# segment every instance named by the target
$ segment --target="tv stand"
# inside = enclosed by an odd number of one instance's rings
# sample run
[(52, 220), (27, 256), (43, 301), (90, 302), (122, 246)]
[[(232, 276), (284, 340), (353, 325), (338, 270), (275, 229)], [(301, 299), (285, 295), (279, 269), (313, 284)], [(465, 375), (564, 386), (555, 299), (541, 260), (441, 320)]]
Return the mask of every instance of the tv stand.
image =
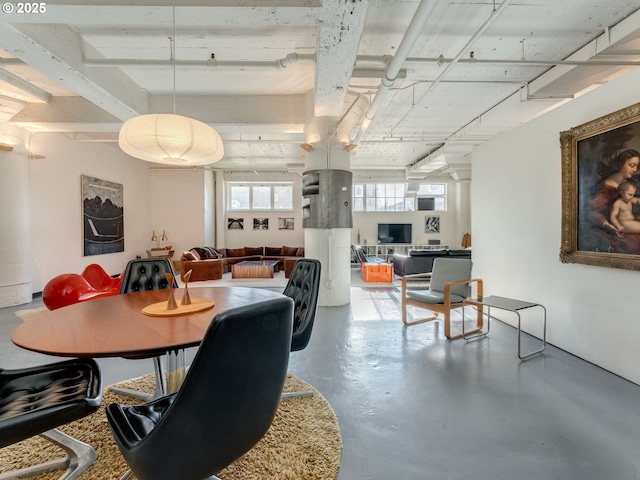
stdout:
[(359, 245), (367, 256), (376, 256), (385, 259), (388, 263), (392, 262), (393, 254), (397, 253), (400, 254), (408, 254), (409, 250), (436, 250), (449, 249), (449, 245), (445, 244), (436, 245), (414, 244), (375, 244), (371, 245)]

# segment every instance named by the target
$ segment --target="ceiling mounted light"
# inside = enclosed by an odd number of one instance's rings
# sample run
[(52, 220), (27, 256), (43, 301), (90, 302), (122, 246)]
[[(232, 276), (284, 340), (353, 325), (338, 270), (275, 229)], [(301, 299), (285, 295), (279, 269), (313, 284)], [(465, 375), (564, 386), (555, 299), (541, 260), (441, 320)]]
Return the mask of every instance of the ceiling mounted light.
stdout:
[(194, 119), (176, 114), (175, 31), (175, 6), (173, 6), (173, 38), (171, 38), (171, 62), (173, 66), (173, 114), (149, 114), (137, 116), (126, 121), (120, 130), (118, 142), (121, 149), (126, 153), (132, 156), (146, 161), (164, 164), (189, 166), (210, 164), (219, 161), (224, 155), (222, 140), (218, 133), (212, 128), (204, 123)]
[(309, 143), (304, 143), (300, 145), (301, 148), (306, 151), (309, 152), (313, 151), (314, 149), (313, 145)]
[(119, 139), (119, 146), (126, 153), (132, 156), (146, 161), (173, 165), (204, 165), (216, 162), (224, 156), (222, 141), (218, 133), (207, 125), (194, 119), (174, 114), (149, 114), (135, 117), (127, 121), (120, 130)]
[(357, 144), (353, 144), (349, 143), (344, 146), (344, 149), (348, 152), (352, 151), (354, 149), (358, 146)]

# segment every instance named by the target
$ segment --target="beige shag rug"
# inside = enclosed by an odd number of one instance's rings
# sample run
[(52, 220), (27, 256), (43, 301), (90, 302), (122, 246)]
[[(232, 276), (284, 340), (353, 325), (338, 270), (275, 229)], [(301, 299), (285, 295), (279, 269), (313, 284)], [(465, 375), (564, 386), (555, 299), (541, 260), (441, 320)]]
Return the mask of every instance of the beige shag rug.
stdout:
[(24, 321), (26, 321), (45, 312), (50, 311), (45, 307), (39, 307), (32, 309), (25, 309), (14, 312), (14, 315)]
[[(270, 429), (257, 445), (234, 463), (216, 475), (222, 480), (244, 480), (267, 479), (290, 480), (328, 480), (336, 478), (339, 467), (342, 445), (341, 437), (336, 416), (326, 399), (307, 383), (289, 374), (283, 391), (313, 390), (314, 396), (282, 401)], [(99, 455), (97, 461), (78, 478), (85, 480), (118, 480), (128, 469), (114, 441), (104, 413), (104, 406), (114, 402), (125, 404), (137, 403), (133, 399), (115, 394), (105, 388), (102, 407), (94, 414), (60, 428), (60, 430), (93, 446)], [(0, 473), (46, 461), (63, 455), (63, 451), (38, 436), (0, 450)], [(117, 384), (124, 387), (153, 392), (153, 373)], [(56, 480), (62, 475), (60, 471), (33, 477), (38, 480)]]

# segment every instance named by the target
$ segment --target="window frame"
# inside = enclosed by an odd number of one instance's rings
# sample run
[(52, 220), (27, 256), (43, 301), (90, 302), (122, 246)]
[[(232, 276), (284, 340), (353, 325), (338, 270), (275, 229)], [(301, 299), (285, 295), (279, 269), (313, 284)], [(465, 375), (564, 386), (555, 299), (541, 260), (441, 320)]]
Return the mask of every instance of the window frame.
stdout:
[[(240, 182), (231, 181), (226, 183), (226, 189), (227, 211), (232, 212), (294, 212), (294, 186), (293, 182)], [(248, 208), (234, 208), (232, 195), (233, 187), (249, 187), (249, 204)], [(258, 208), (254, 207), (254, 188), (263, 188), (268, 186), (269, 190), (270, 206), (267, 208)], [(284, 187), (289, 189), (290, 195), (290, 207), (284, 208), (277, 208), (276, 203), (275, 187)]]
[[(413, 195), (409, 196), (406, 194), (407, 186), (407, 182), (354, 182), (352, 187), (353, 203), (353, 212), (376, 213), (389, 212), (407, 212), (416, 211), (416, 201)], [(402, 196), (399, 196), (400, 190), (402, 191)], [(380, 193), (385, 195), (379, 196)], [(401, 203), (398, 199), (402, 199)]]
[[(448, 187), (447, 183), (427, 183), (421, 184), (416, 194), (416, 209), (418, 209), (419, 198), (426, 198), (434, 200), (434, 209), (430, 210), (422, 210), (420, 211), (437, 212), (446, 212), (448, 207), (447, 196)], [(421, 190), (427, 190), (433, 186), (441, 186), (443, 191), (441, 194), (428, 192), (420, 193)], [(443, 208), (437, 208), (438, 200), (442, 200)]]

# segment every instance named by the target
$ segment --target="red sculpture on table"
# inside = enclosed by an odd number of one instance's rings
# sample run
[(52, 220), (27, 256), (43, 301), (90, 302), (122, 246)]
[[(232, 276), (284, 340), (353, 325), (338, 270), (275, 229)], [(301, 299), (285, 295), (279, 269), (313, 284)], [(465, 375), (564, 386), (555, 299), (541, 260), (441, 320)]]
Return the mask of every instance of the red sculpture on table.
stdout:
[(115, 278), (108, 275), (98, 264), (89, 264), (80, 275), (72, 273), (62, 274), (55, 277), (48, 282), (45, 286), (42, 293), (43, 297), (43, 302), (49, 310), (54, 310), (68, 305), (106, 296), (115, 295), (119, 294), (121, 284), (122, 280), (121, 275)]

